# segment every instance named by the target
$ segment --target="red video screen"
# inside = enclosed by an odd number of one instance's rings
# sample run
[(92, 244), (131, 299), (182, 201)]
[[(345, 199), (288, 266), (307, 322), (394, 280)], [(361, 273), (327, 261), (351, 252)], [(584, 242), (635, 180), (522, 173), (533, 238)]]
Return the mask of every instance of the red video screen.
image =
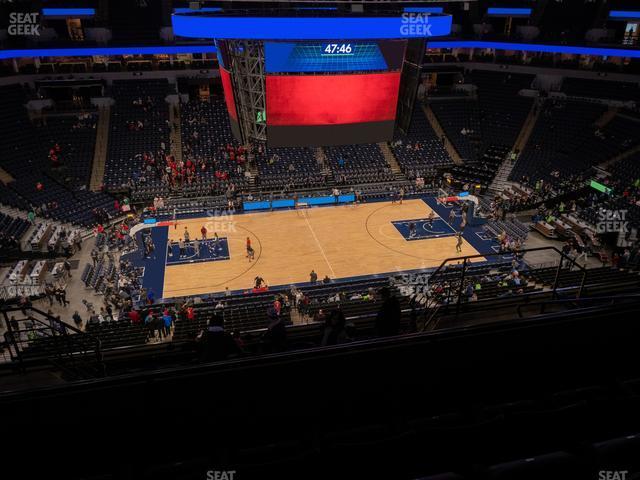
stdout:
[(400, 72), (388, 73), (335, 75), (270, 75), (266, 77), (267, 109), (267, 124), (273, 126), (301, 126), (353, 124), (372, 122), (395, 121), (396, 110), (400, 79)]
[(238, 118), (236, 109), (230, 72), (223, 68), (220, 68), (220, 73), (224, 94), (226, 104), (228, 112), (232, 119), (237, 120)]

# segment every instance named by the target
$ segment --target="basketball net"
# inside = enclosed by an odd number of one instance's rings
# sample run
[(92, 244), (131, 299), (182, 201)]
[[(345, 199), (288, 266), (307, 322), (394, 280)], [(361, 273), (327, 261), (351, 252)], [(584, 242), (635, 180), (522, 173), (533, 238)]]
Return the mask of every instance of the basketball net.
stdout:
[(438, 194), (436, 198), (437, 203), (441, 204), (441, 205), (445, 204), (447, 200), (446, 200), (449, 195), (444, 189), (440, 188), (438, 188)]

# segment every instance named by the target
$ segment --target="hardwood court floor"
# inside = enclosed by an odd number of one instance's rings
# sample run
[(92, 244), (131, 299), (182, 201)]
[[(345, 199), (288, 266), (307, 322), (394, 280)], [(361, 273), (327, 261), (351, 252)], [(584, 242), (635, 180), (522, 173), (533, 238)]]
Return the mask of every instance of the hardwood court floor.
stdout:
[[(207, 226), (209, 238), (216, 230), (220, 237), (228, 237), (230, 260), (166, 266), (163, 297), (167, 298), (223, 291), (227, 286), (231, 290), (251, 289), (255, 276), (260, 275), (270, 285), (286, 285), (298, 282), (308, 282), (310, 273), (313, 268), (321, 279), (328, 274), (332, 279), (438, 266), (444, 259), (457, 256), (455, 249), (456, 239), (451, 237), (406, 241), (391, 223), (393, 221), (426, 218), (431, 209), (424, 201), (417, 199), (405, 201), (402, 205), (385, 202), (331, 207), (243, 214), (230, 217), (214, 217), (179, 220), (177, 228), (169, 227), (169, 239), (175, 241), (182, 237), (186, 226), (192, 239), (200, 236), (200, 230), (203, 224)], [(255, 261), (248, 262), (245, 245), (248, 236), (255, 251)], [(472, 255), (478, 253), (465, 239), (461, 255)]]

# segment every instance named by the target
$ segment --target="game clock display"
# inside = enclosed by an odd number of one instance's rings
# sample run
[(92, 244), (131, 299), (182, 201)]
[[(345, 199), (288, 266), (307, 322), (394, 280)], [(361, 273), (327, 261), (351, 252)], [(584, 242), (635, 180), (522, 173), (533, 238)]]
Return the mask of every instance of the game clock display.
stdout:
[(329, 43), (331, 44), (326, 44), (322, 46), (322, 55), (354, 55), (354, 49), (352, 43)]
[[(338, 42), (265, 42), (265, 63), (267, 73), (297, 73), (360, 72), (385, 71), (399, 69), (399, 61), (402, 57), (404, 43), (371, 41), (361, 42), (338, 41)], [(387, 46), (396, 44), (399, 48), (395, 49)]]

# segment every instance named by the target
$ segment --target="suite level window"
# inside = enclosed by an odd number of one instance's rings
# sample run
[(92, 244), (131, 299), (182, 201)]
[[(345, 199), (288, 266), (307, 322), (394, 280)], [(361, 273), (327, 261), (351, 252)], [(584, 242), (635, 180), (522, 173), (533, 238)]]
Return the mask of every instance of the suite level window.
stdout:
[(623, 44), (629, 46), (635, 46), (639, 44), (640, 35), (639, 30), (639, 23), (628, 23), (625, 28), (625, 32), (623, 40)]
[(81, 20), (76, 18), (68, 18), (66, 21), (69, 38), (74, 41), (84, 41), (84, 34)]

